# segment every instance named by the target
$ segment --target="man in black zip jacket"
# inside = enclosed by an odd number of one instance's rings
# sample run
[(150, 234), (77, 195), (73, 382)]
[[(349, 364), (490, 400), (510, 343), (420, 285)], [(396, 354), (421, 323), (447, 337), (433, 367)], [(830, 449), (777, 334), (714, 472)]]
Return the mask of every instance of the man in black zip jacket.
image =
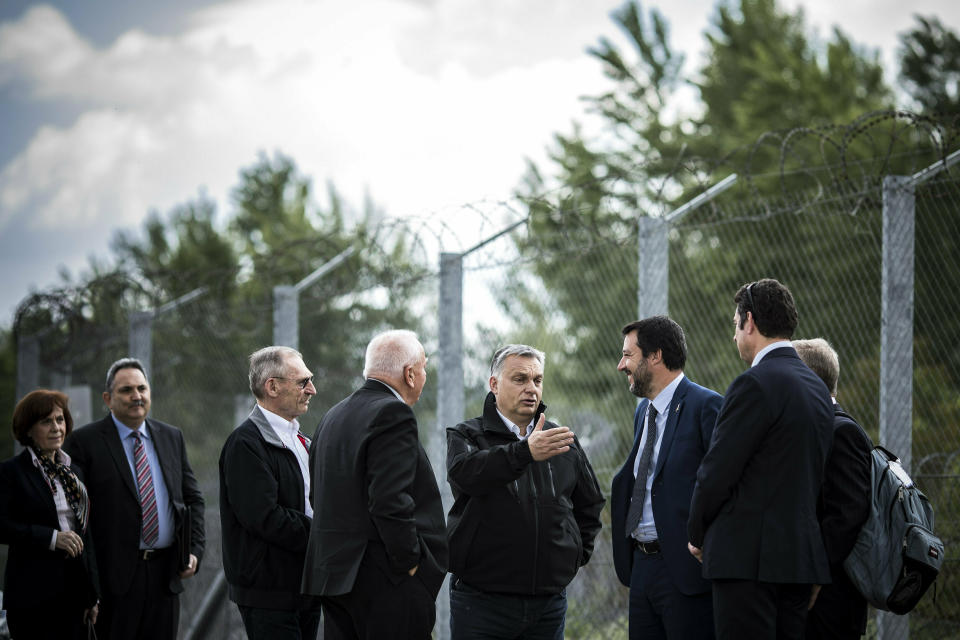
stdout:
[(496, 351), (491, 365), (490, 390), (484, 404), (483, 415), (447, 429), (447, 470), (455, 501), (447, 519), (451, 577), (450, 606), (452, 640), (504, 637), (531, 640), (563, 640), (566, 605), (565, 588), (590, 557), (601, 523), (599, 516), (605, 502), (594, 473), (581, 446), (570, 429), (545, 421), (542, 393), (544, 353), (525, 345), (508, 345)]
[(313, 513), (308, 497), (310, 492), (308, 454), (309, 442), (299, 429), (298, 417), (306, 412), (311, 397), (316, 394), (312, 375), (297, 351), (282, 345), (259, 349), (250, 356), (249, 383), (257, 404), (247, 419), (234, 430), (225, 442), (220, 458), (220, 508), (224, 570), (229, 588), (229, 598), (238, 605), (249, 640), (316, 640), (321, 615), (319, 599), (301, 594), (300, 584)]

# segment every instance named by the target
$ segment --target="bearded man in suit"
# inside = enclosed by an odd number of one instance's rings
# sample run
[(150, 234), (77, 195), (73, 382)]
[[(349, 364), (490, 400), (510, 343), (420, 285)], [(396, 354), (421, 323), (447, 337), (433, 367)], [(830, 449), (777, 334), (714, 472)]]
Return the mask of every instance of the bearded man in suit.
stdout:
[(635, 410), (633, 447), (621, 471), (613, 478), (611, 502), (612, 541), (614, 564), (619, 580), (630, 588), (629, 633), (631, 640), (647, 639), (708, 640), (714, 638), (711, 582), (703, 578), (700, 564), (686, 550), (686, 529), (689, 507), (698, 468), (709, 446), (722, 399), (720, 395), (693, 382), (683, 374), (688, 352), (683, 329), (667, 316), (656, 316), (628, 324), (622, 330), (624, 341), (618, 370), (627, 375), (632, 393), (642, 399)]

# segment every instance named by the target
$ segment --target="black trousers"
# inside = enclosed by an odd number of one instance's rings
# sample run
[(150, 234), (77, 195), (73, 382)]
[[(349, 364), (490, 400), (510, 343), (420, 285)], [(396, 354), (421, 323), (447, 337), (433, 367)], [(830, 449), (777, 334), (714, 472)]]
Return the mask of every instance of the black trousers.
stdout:
[(83, 622), (83, 609), (63, 603), (50, 602), (41, 607), (17, 608), (7, 610), (7, 622), (11, 637), (17, 640), (82, 640), (86, 638), (86, 628)]
[(100, 610), (96, 626), (98, 640), (176, 640), (180, 610), (179, 595), (171, 592), (169, 588), (170, 577), (176, 569), (177, 553), (173, 548), (162, 551), (148, 560), (138, 559), (134, 577), (129, 591), (124, 594), (104, 594), (101, 598)]
[(714, 580), (713, 587), (714, 619), (717, 640), (798, 640), (804, 637), (808, 606), (812, 586), (807, 584), (788, 584), (770, 583), (746, 580)]
[(685, 595), (678, 590), (670, 576), (663, 553), (645, 554), (639, 549), (634, 549), (629, 598), (629, 640), (714, 640), (713, 605), (710, 591), (693, 595)]
[(841, 565), (831, 567), (832, 584), (824, 585), (819, 594), (814, 607), (807, 613), (806, 640), (856, 640), (866, 633), (867, 609), (867, 602), (848, 578)]
[(420, 640), (429, 640), (435, 623), (436, 615), (435, 597), (417, 576), (391, 574), (388, 568), (367, 553), (361, 562), (353, 589), (347, 594), (322, 597), (324, 640), (385, 640), (389, 639)]

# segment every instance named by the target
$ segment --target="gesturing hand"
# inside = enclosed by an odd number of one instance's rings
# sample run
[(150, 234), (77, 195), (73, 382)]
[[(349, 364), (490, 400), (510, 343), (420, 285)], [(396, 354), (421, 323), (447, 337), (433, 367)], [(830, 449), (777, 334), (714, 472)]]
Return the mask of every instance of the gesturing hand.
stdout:
[(573, 434), (568, 427), (563, 426), (544, 430), (545, 417), (542, 413), (537, 423), (527, 440), (532, 457), (536, 461), (542, 461), (568, 451), (574, 439)]

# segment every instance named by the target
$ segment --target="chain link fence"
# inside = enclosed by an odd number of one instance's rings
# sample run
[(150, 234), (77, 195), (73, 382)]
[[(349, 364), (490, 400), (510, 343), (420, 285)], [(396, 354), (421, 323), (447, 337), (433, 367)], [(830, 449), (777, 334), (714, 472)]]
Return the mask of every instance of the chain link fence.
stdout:
[[(608, 497), (612, 478), (630, 452), (635, 402), (624, 376), (616, 371), (622, 340), (619, 329), (647, 309), (668, 312), (686, 330), (689, 352), (686, 375), (721, 394), (743, 367), (732, 341), (733, 294), (742, 283), (775, 276), (793, 290), (801, 317), (796, 337), (825, 337), (841, 357), (839, 400), (878, 443), (892, 444), (881, 438), (881, 356), (884, 324), (883, 175), (912, 175), (938, 162), (946, 169), (910, 187), (915, 196), (914, 288), (906, 300), (913, 310), (912, 363), (901, 378), (911, 383), (912, 425), (888, 425), (892, 434), (908, 428), (913, 475), (936, 508), (937, 532), (945, 541), (946, 557), (935, 600), (928, 594), (910, 617), (909, 634), (915, 638), (960, 637), (960, 594), (956, 585), (960, 487), (960, 172), (943, 161), (957, 146), (951, 138), (933, 144), (918, 124), (889, 131), (892, 116), (850, 127), (781, 137), (779, 170), (743, 172), (749, 152), (697, 170), (697, 181), (706, 188), (735, 171), (741, 175), (729, 189), (673, 218), (674, 203), (650, 202), (650, 209), (598, 220), (563, 203), (560, 190), (538, 199), (473, 205), (411, 221), (393, 222), (396, 234), (407, 234), (423, 269), (402, 283), (371, 272), (357, 282), (331, 277), (299, 294), (299, 347), (317, 377), (318, 395), (300, 422), (310, 434), (326, 410), (359, 385), (364, 345), (376, 331), (401, 323), (418, 331), (430, 357), (428, 385), (415, 411), (443, 488), (442, 442), (449, 417), (441, 396), (452, 385), (462, 392), (462, 419), (480, 415), (493, 350), (505, 342), (526, 342), (546, 352), (544, 398), (549, 418), (575, 429)], [(200, 570), (182, 598), (181, 637), (243, 638), (236, 608), (222, 597), (217, 467), (220, 445), (254, 404), (247, 385), (247, 354), (273, 341), (275, 303), (268, 290), (237, 304), (235, 292), (210, 288), (182, 304), (154, 310), (150, 330), (152, 416), (183, 428), (191, 462), (207, 502), (207, 550)], [(21, 351), (36, 363), (22, 362), (17, 395), (36, 386), (72, 387), (73, 398), (86, 396), (92, 420), (103, 414), (100, 394), (107, 366), (130, 351), (132, 311), (145, 308), (132, 274), (127, 280), (99, 284), (126, 302), (113, 308), (91, 308), (82, 289), (54, 300), (35, 296), (24, 304), (47, 310), (51, 325), (18, 326)], [(567, 639), (626, 639), (628, 590), (618, 583), (612, 565), (608, 505), (592, 559), (568, 588)], [(462, 260), (462, 318), (440, 299), (440, 252), (458, 252)], [(650, 246), (638, 233), (638, 220), (662, 223), (662, 243)], [(435, 638), (447, 638), (445, 603), (440, 602)], [(907, 637), (882, 631), (872, 615), (868, 637)], [(462, 323), (462, 342), (442, 337), (455, 322)], [(462, 369), (462, 382), (449, 374), (451, 357)], [(391, 316), (386, 311), (403, 305), (405, 313)], [(652, 303), (661, 294), (667, 308)]]

